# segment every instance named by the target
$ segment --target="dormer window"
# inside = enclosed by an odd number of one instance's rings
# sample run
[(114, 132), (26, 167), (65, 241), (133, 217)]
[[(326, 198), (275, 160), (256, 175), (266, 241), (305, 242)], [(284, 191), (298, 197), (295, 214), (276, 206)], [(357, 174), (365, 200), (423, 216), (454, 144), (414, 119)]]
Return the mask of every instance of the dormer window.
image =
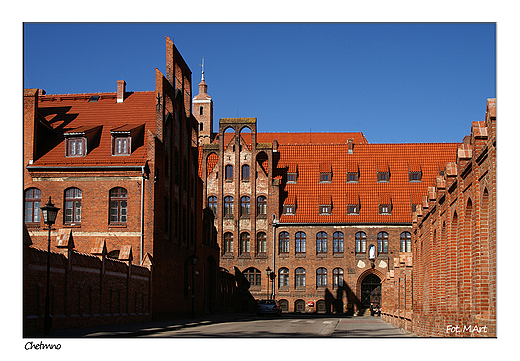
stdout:
[(287, 183), (297, 183), (298, 173), (297, 169), (297, 165), (292, 164), (288, 166), (287, 175)]
[(329, 195), (327, 196), (319, 196), (319, 201), (318, 199), (319, 207), (319, 214), (322, 215), (330, 215), (332, 210), (332, 203), (331, 196)]
[(112, 155), (117, 156), (131, 155), (133, 150), (139, 145), (138, 143), (141, 138), (141, 134), (144, 127), (143, 125), (128, 125), (128, 124), (113, 129), (111, 130), (112, 140)]
[(347, 182), (352, 183), (357, 183), (359, 180), (359, 173), (355, 172), (351, 172), (347, 173)]
[(390, 194), (386, 193), (381, 193), (378, 195), (379, 203), (379, 214), (384, 215), (390, 215), (392, 211), (392, 203)]
[(71, 130), (67, 131), (64, 133), (66, 149), (65, 151), (67, 157), (87, 156), (89, 149), (93, 148), (94, 144), (98, 137), (101, 126), (92, 127), (84, 126)]
[(283, 208), (283, 213), (286, 214), (294, 215), (295, 214), (296, 206), (296, 197), (294, 196), (290, 196), (284, 201)]
[(347, 214), (351, 215), (355, 215), (359, 214), (360, 208), (359, 194), (348, 194), (347, 197)]
[(326, 163), (324, 164), (320, 164), (319, 167), (319, 182), (322, 183), (330, 183), (332, 179), (332, 168), (330, 163)]

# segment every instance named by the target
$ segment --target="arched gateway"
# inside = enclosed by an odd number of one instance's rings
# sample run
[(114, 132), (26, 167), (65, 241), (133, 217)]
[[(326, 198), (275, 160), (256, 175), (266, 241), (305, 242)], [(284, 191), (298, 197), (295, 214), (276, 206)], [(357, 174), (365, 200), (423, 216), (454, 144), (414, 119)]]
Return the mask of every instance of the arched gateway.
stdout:
[(381, 305), (381, 280), (379, 276), (373, 273), (369, 273), (361, 281), (359, 298), (362, 309), (366, 308), (370, 308), (370, 305), (378, 306)]

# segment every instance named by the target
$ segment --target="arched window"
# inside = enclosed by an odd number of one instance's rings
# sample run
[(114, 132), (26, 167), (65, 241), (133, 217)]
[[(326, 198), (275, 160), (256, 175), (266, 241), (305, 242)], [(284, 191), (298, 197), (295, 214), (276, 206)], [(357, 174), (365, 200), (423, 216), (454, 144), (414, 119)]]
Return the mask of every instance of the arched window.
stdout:
[(323, 232), (319, 232), (316, 237), (316, 245), (317, 253), (327, 253), (327, 233), (322, 231)]
[(366, 253), (366, 233), (364, 232), (357, 232), (355, 236), (355, 252), (358, 253)]
[(230, 232), (226, 232), (224, 235), (224, 252), (228, 254), (232, 254), (233, 252), (233, 234)]
[(250, 198), (251, 197), (245, 196), (241, 198), (241, 215), (250, 215)]
[(246, 232), (242, 232), (240, 236), (240, 253), (243, 254), (249, 254), (250, 250), (250, 234)]
[(267, 198), (264, 196), (259, 196), (257, 199), (257, 215), (266, 215), (267, 202)]
[(233, 166), (231, 165), (226, 165), (225, 168), (225, 180), (233, 180)]
[(77, 188), (69, 188), (65, 190), (64, 222), (66, 224), (75, 224), (81, 222), (81, 211), (82, 191)]
[(249, 180), (249, 177), (250, 169), (249, 165), (243, 165), (242, 168), (242, 180)]
[(343, 249), (344, 237), (343, 233), (338, 231), (339, 232), (334, 232), (333, 237), (333, 253), (343, 253)]
[(257, 254), (264, 254), (265, 256), (266, 250), (266, 233), (264, 232), (258, 232), (257, 235), (256, 250)]
[(233, 215), (234, 201), (233, 197), (232, 196), (228, 196), (224, 198), (224, 216), (229, 215)]
[(289, 272), (288, 268), (282, 267), (284, 268), (280, 268), (278, 273), (279, 275), (279, 287), (285, 287), (289, 286)]
[(402, 232), (400, 236), (400, 251), (403, 252), (411, 252), (411, 233), (409, 232)]
[(318, 268), (316, 272), (316, 286), (319, 287), (326, 287), (327, 285), (327, 269), (322, 267), (320, 268)]
[(249, 282), (251, 286), (261, 286), (261, 272), (257, 269), (253, 267), (250, 267), (243, 272), (244, 275)]
[(110, 190), (110, 224), (127, 223), (127, 190), (121, 187), (117, 187)]
[(301, 267), (295, 269), (295, 287), (304, 287), (305, 285), (305, 269)]
[(218, 207), (217, 197), (215, 196), (210, 196), (208, 199), (208, 206), (212, 211), (214, 215), (217, 215), (217, 211)]
[(343, 278), (344, 272), (342, 268), (335, 268), (333, 271), (333, 288), (343, 287)]
[(295, 252), (298, 253), (305, 253), (306, 251), (306, 234), (303, 232), (297, 232), (295, 236)]
[(30, 188), (25, 191), (24, 196), (24, 223), (40, 223), (41, 194), (40, 190), (36, 188)]
[(386, 232), (379, 232), (378, 235), (378, 253), (388, 253), (388, 233)]
[(279, 235), (279, 253), (288, 253), (289, 251), (289, 234), (286, 232), (281, 232)]

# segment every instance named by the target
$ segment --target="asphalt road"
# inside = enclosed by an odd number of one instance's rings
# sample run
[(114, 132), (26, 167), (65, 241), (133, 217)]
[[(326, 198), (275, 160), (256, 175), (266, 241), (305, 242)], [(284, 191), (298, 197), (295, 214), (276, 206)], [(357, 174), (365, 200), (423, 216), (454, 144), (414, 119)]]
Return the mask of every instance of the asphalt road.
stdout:
[(260, 317), (253, 319), (204, 325), (169, 331), (165, 331), (146, 335), (146, 337), (169, 337), (173, 338), (182, 337), (256, 338), (279, 337), (294, 338), (317, 337), (410, 337), (414, 335), (404, 333), (399, 329), (383, 322), (377, 317), (325, 317), (291, 316), (283, 315), (279, 317)]

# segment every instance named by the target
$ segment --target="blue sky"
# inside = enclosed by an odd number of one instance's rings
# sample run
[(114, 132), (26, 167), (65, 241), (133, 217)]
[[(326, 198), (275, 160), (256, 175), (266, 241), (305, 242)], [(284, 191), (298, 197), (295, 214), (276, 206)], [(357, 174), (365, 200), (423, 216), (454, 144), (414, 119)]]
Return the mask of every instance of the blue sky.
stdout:
[(362, 131), (370, 143), (457, 142), (470, 132), (471, 120), (484, 120), (486, 99), (496, 97), (496, 27), (494, 23), (59, 23), (24, 23), (24, 88), (44, 88), (48, 94), (96, 92), (114, 92), (119, 78), (127, 81), (127, 91), (154, 90), (154, 68), (165, 72), (165, 36), (172, 38), (191, 70), (194, 96), (198, 93), (201, 58), (205, 57), (205, 72), (208, 91), (214, 102), (214, 121), (226, 117), (258, 117), (258, 131), (271, 132), (339, 132)]

